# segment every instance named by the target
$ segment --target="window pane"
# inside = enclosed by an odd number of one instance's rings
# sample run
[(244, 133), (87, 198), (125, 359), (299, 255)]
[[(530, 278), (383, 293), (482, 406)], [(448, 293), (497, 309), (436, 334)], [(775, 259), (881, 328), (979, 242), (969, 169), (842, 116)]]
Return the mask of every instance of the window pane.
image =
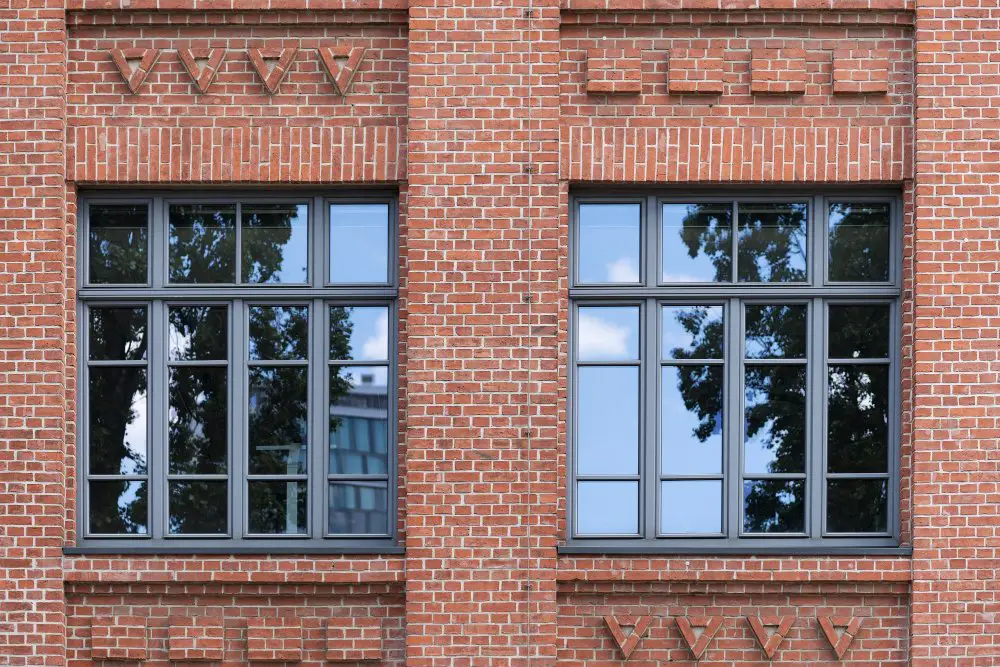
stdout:
[(888, 203), (839, 203), (829, 205), (829, 280), (836, 281), (888, 282), (889, 278), (890, 256), (890, 219)]
[(753, 533), (801, 533), (805, 531), (805, 480), (744, 480), (744, 532)]
[(235, 271), (236, 241), (236, 207), (232, 205), (170, 205), (169, 210), (169, 283), (234, 283), (236, 279)]
[(388, 492), (386, 482), (337, 482), (329, 484), (329, 519), (328, 532), (332, 534), (366, 534), (383, 535), (388, 534)]
[(585, 535), (635, 535), (638, 531), (638, 482), (628, 481), (582, 481), (577, 484), (576, 510), (578, 534)]
[(664, 204), (662, 211), (662, 283), (732, 282), (732, 207), (728, 204)]
[(803, 305), (746, 305), (745, 312), (746, 359), (785, 358), (805, 358), (807, 354), (807, 307)]
[(241, 209), (242, 223), (242, 281), (246, 283), (304, 283), (308, 281), (308, 207), (304, 204), (244, 204)]
[(330, 402), (329, 474), (386, 474), (388, 470), (388, 367), (351, 367), (330, 368)]
[(184, 474), (221, 474), (227, 472), (228, 448), (228, 403), (227, 380), (228, 369), (224, 367), (200, 367), (185, 366), (169, 368), (169, 400), (168, 423), (169, 473)]
[(631, 360), (639, 358), (639, 306), (627, 307), (580, 307), (578, 313), (578, 331), (577, 335), (578, 357), (580, 361), (619, 360)]
[(330, 359), (335, 360), (389, 360), (389, 308), (385, 306), (363, 307), (337, 307), (330, 308)]
[(830, 479), (827, 485), (827, 532), (887, 532), (888, 481), (884, 479)]
[(577, 470), (579, 475), (598, 474), (638, 474), (639, 392), (639, 367), (601, 367), (582, 367), (578, 369)]
[(640, 224), (641, 206), (637, 204), (582, 204), (580, 208), (579, 235), (579, 282), (584, 283), (640, 283)]
[(330, 206), (330, 283), (389, 283), (389, 206), (385, 204), (335, 204)]
[(89, 312), (89, 358), (93, 360), (141, 360), (146, 358), (146, 337), (147, 323), (145, 307), (90, 307)]
[(228, 338), (227, 307), (187, 306), (185, 307), (170, 307), (169, 312), (169, 357), (170, 361), (183, 360), (227, 360)]
[(89, 486), (89, 533), (94, 534), (131, 534), (142, 535), (147, 534), (148, 516), (148, 499), (147, 482), (141, 481), (110, 480), (112, 481), (90, 481)]
[(888, 459), (889, 367), (885, 366), (861, 365), (830, 365), (828, 376), (828, 470), (835, 473), (856, 472), (888, 472)]
[(147, 463), (147, 380), (146, 369), (141, 367), (102, 367), (89, 367), (89, 445), (88, 452), (90, 473), (117, 475), (145, 474)]
[(889, 305), (830, 305), (829, 310), (829, 357), (835, 359), (866, 358), (888, 358), (889, 354), (890, 324)]
[(303, 481), (249, 481), (248, 486), (248, 525), (250, 534), (307, 534), (307, 484)]
[(254, 306), (249, 309), (249, 359), (254, 360), (303, 360), (308, 358), (308, 306)]
[(739, 220), (737, 274), (740, 282), (801, 282), (807, 279), (807, 204), (794, 204), (739, 203)]
[(667, 306), (662, 308), (662, 357), (668, 359), (723, 359), (724, 324), (723, 306)]
[(661, 532), (667, 534), (697, 533), (702, 534), (717, 534), (722, 532), (722, 482), (718, 480), (672, 480), (661, 482)]
[(249, 414), (248, 418), (249, 474), (262, 474), (285, 475), (305, 474), (307, 469), (307, 402), (308, 388), (307, 383), (308, 369), (304, 367), (251, 367), (249, 374)]
[(89, 282), (93, 284), (147, 284), (148, 226), (147, 204), (125, 205), (90, 205), (89, 210)]
[(745, 377), (744, 467), (746, 473), (770, 473), (805, 472), (806, 389), (806, 367), (797, 365), (763, 366), (746, 366)]
[(190, 481), (169, 481), (169, 533), (174, 534), (226, 534), (228, 530), (228, 483), (224, 481), (212, 481), (190, 480)]
[(722, 432), (723, 424), (723, 366), (687, 366), (663, 367), (662, 373), (660, 438), (661, 442), (661, 469), (664, 474), (680, 475), (693, 474), (713, 474), (722, 472), (723, 444)]

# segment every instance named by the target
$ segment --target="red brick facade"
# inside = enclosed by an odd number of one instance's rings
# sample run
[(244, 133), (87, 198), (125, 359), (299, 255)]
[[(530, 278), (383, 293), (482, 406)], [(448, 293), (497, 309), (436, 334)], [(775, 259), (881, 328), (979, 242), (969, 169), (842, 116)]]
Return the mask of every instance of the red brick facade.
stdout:
[[(0, 561), (0, 665), (251, 663), (434, 665), (676, 664), (894, 664), (983, 666), (1000, 664), (1000, 429), (996, 418), (1000, 328), (1000, 151), (1000, 11), (994, 3), (960, 0), (16, 0), (0, 10)], [(693, 186), (889, 188), (903, 198), (901, 443), (898, 505), (902, 545), (891, 554), (574, 555), (558, 550), (567, 538), (570, 190)], [(90, 189), (250, 187), (275, 192), (303, 186), (397, 189), (400, 221), (399, 423), (397, 529), (404, 554), (106, 554), (63, 552), (77, 544), (77, 200)]]

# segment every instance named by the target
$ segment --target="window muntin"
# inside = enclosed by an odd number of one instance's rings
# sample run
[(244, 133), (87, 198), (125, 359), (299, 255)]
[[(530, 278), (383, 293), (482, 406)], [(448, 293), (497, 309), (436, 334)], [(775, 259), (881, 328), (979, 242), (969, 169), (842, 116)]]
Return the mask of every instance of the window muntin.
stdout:
[[(898, 415), (898, 305), (898, 201), (894, 197), (795, 195), (722, 198), (580, 197), (574, 203), (575, 264), (573, 289), (571, 439), (572, 445), (571, 540), (596, 547), (636, 544), (636, 548), (845, 545), (895, 546)], [(617, 243), (605, 237), (602, 250), (586, 249), (585, 221), (592, 228), (624, 230), (625, 248), (641, 238), (634, 284), (587, 277), (580, 266), (588, 252), (607, 265)], [(631, 379), (601, 382), (602, 396), (594, 396), (593, 368), (636, 369), (638, 428), (632, 429)]]
[[(81, 202), (81, 232), (89, 250), (81, 257), (80, 320), (87, 323), (81, 396), (82, 440), (81, 537), (84, 546), (256, 548), (276, 542), (317, 548), (391, 545), (395, 529), (395, 400), (395, 281), (390, 268), (396, 254), (389, 244), (394, 227), (394, 200), (312, 196), (290, 199), (230, 196), (180, 199), (155, 195), (145, 198), (90, 197)], [(375, 257), (340, 269), (340, 284), (330, 284), (326, 268), (334, 265), (331, 215), (341, 207), (362, 208), (367, 227), (376, 227), (379, 247), (367, 253)], [(385, 268), (369, 286), (372, 262)], [(355, 240), (352, 252), (359, 253), (371, 235)]]

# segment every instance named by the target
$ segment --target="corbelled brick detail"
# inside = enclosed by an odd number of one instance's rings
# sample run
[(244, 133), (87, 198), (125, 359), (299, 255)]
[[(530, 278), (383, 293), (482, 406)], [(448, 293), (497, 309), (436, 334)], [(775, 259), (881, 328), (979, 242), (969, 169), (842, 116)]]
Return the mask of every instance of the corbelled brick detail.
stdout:
[(287, 616), (249, 618), (247, 622), (247, 659), (251, 662), (296, 662), (302, 660), (303, 655), (302, 636), (302, 625), (299, 619)]
[(784, 48), (780, 49), (762, 48), (753, 48), (751, 52), (751, 89), (752, 93), (775, 94), (800, 94), (805, 92), (807, 80), (805, 50), (800, 48)]
[(381, 619), (376, 617), (360, 617), (340, 616), (329, 619), (327, 627), (327, 660), (331, 662), (350, 662), (377, 661), (382, 659), (382, 636)]
[(91, 637), (91, 653), (94, 660), (125, 661), (145, 660), (147, 656), (147, 622), (145, 617), (133, 616), (95, 617), (92, 622)]
[(198, 616), (170, 616), (169, 621), (168, 642), (169, 660), (177, 662), (220, 661), (224, 658), (225, 648), (225, 630), (222, 615), (200, 615)]
[(150, 48), (130, 48), (126, 49), (111, 49), (110, 54), (112, 59), (129, 88), (133, 94), (138, 93), (142, 85), (155, 66), (160, 56), (160, 49)]
[(769, 660), (773, 658), (792, 626), (795, 620), (794, 616), (787, 615), (782, 617), (774, 616), (757, 617), (753, 616), (747, 617), (750, 627), (762, 650)]
[(888, 92), (889, 54), (887, 50), (879, 50), (852, 48), (844, 48), (833, 51), (833, 92), (840, 94), (884, 93)]
[(724, 89), (725, 54), (724, 49), (691, 49), (675, 48), (670, 50), (668, 67), (669, 79), (668, 88), (670, 93), (694, 93), (721, 94)]
[(642, 91), (642, 65), (641, 52), (634, 48), (592, 48), (587, 51), (587, 93), (624, 94), (635, 94)]

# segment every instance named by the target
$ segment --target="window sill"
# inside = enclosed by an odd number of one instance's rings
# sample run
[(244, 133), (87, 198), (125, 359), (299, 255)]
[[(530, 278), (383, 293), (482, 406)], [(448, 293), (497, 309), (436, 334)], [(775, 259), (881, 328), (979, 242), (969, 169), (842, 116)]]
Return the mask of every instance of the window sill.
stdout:
[(577, 555), (600, 556), (631, 555), (678, 556), (696, 555), (715, 556), (756, 556), (765, 558), (779, 556), (886, 556), (895, 557), (912, 555), (912, 546), (815, 545), (715, 546), (704, 545), (674, 546), (647, 544), (631, 544), (603, 545), (574, 543), (559, 545), (556, 552), (560, 555)]
[(68, 556), (77, 555), (257, 555), (265, 556), (274, 555), (401, 555), (405, 553), (405, 547), (395, 544), (381, 542), (371, 544), (318, 546), (310, 545), (236, 545), (200, 546), (192, 544), (158, 545), (119, 544), (115, 545), (83, 545), (63, 547), (63, 554)]

